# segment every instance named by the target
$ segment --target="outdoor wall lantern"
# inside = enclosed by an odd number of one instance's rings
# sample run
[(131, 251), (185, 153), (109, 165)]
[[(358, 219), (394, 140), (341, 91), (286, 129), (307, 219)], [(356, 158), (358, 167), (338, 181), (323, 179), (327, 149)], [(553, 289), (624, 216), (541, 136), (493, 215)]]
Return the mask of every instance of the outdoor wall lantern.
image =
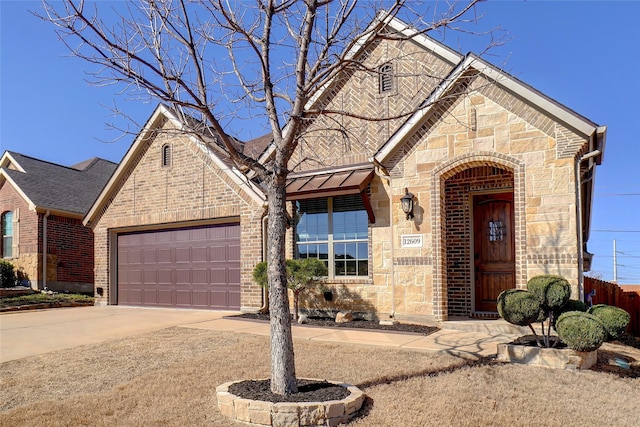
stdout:
[(409, 192), (407, 188), (405, 188), (405, 194), (401, 199), (401, 204), (403, 212), (406, 214), (406, 219), (412, 219), (414, 216), (413, 212), (414, 206), (414, 196), (413, 194)]

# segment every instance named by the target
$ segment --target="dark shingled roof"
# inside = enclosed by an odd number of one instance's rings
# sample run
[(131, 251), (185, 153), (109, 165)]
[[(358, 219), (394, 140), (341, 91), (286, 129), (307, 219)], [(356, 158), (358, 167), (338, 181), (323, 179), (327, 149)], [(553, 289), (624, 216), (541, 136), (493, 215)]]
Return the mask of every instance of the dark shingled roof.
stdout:
[(2, 169), (16, 184), (29, 199), (39, 208), (61, 211), (79, 214), (86, 214), (118, 165), (110, 161), (98, 158), (93, 158), (69, 167), (67, 167), (37, 159), (14, 152), (8, 152), (24, 170), (25, 173), (4, 167)]
[(273, 140), (273, 137), (271, 133), (269, 133), (259, 137), (246, 142), (244, 144), (243, 154), (247, 155), (247, 156), (257, 160)]
[[(184, 114), (165, 104), (162, 104), (169, 110), (191, 130), (200, 135), (209, 146), (227, 166), (234, 166), (230, 158), (227, 150), (214, 128), (207, 125), (201, 120), (187, 114)], [(269, 133), (245, 142), (238, 139), (228, 134), (226, 134), (234, 148), (240, 153), (256, 161), (259, 157), (269, 145), (273, 139), (272, 134)]]

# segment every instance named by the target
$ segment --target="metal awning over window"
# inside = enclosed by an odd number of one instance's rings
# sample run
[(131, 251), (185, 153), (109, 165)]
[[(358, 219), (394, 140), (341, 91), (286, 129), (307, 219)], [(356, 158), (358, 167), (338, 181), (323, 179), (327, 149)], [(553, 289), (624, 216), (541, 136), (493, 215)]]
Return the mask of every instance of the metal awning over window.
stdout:
[(345, 195), (360, 194), (366, 207), (370, 223), (374, 223), (375, 219), (366, 190), (374, 175), (373, 165), (369, 164), (355, 165), (348, 168), (344, 168), (295, 174), (291, 174), (287, 181), (286, 192), (288, 201), (300, 200), (329, 197)]

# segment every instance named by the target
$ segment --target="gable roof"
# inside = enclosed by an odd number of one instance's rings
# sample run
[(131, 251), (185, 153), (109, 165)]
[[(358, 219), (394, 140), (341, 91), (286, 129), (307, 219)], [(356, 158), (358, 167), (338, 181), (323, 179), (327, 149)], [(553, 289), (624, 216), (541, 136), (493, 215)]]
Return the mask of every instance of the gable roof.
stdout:
[[(347, 50), (344, 56), (346, 60), (352, 60), (363, 52), (371, 42), (375, 41), (377, 36), (373, 30), (377, 26), (381, 24), (399, 34), (404, 39), (413, 41), (427, 51), (431, 52), (444, 60), (453, 66), (459, 63), (465, 57), (449, 47), (426, 35), (422, 32), (387, 12), (383, 11), (376, 17), (363, 33), (361, 37), (355, 40), (353, 44)], [(309, 100), (305, 107), (309, 108), (323, 97), (324, 93), (332, 86), (334, 82), (340, 76), (335, 76), (323, 84)]]
[(549, 115), (585, 137), (594, 139), (594, 149), (600, 150), (597, 159), (597, 164), (601, 163), (605, 144), (606, 126), (599, 126), (588, 119), (572, 110), (477, 56), (471, 52), (461, 61), (422, 104), (400, 127), (375, 155), (375, 160), (382, 162), (418, 128), (426, 117), (436, 108), (439, 101), (470, 71), (479, 73), (495, 84), (514, 94), (526, 102)]
[[(427, 51), (431, 52), (450, 64), (454, 66), (462, 60), (464, 56), (442, 43), (426, 35), (414, 27), (392, 15), (387, 11), (381, 11), (372, 21), (367, 28), (363, 31), (361, 36), (353, 41), (345, 51), (343, 56), (347, 61), (352, 60), (366, 50), (370, 43), (376, 40), (375, 26), (382, 25), (399, 34), (404, 39), (410, 40), (416, 43)], [(340, 78), (342, 74), (338, 74), (321, 84), (309, 98), (305, 105), (305, 110), (312, 107), (323, 98)], [(275, 148), (273, 144), (268, 144), (263, 150), (257, 161), (264, 164), (274, 152)]]
[(15, 152), (6, 151), (0, 160), (0, 181), (4, 179), (12, 185), (27, 202), (31, 210), (46, 211), (52, 211), (71, 216), (82, 217), (88, 210), (117, 166), (114, 162), (98, 158), (93, 158), (73, 166), (68, 167), (41, 160)]
[[(170, 107), (160, 103), (149, 118), (141, 131), (137, 136), (115, 171), (87, 213), (83, 221), (85, 225), (91, 224), (101, 212), (104, 206), (109, 203), (110, 196), (117, 191), (118, 182), (126, 176), (128, 171), (135, 166), (138, 153), (143, 149), (147, 141), (154, 136), (154, 132), (168, 119), (178, 130), (183, 131), (190, 141), (210, 159), (213, 164), (229, 176), (233, 182), (237, 185), (252, 199), (257, 203), (261, 205), (266, 202), (266, 197), (260, 188), (246, 177), (234, 166), (225, 150), (210, 128), (202, 129), (202, 123), (192, 118), (186, 118), (190, 123), (184, 123)], [(234, 140), (234, 145), (241, 149), (242, 142)]]

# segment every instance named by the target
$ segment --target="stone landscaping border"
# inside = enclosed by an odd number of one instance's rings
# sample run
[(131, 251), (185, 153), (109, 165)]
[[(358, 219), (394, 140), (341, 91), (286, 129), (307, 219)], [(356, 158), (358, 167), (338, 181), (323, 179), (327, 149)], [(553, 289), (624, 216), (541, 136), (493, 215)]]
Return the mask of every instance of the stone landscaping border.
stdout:
[(571, 370), (579, 369), (584, 370), (591, 368), (597, 361), (597, 350), (589, 352), (580, 352), (567, 348), (558, 349), (550, 348), (544, 348), (512, 344), (498, 344), (497, 351), (497, 360), (499, 361), (558, 369)]
[(223, 415), (232, 419), (256, 426), (291, 427), (308, 426), (328, 426), (332, 427), (349, 421), (364, 404), (365, 394), (359, 389), (353, 385), (337, 382), (311, 379), (311, 381), (325, 381), (345, 388), (351, 393), (345, 399), (321, 402), (283, 402), (275, 403), (241, 398), (229, 392), (229, 387), (233, 384), (243, 381), (236, 381), (228, 382), (216, 387), (216, 392), (219, 409)]

